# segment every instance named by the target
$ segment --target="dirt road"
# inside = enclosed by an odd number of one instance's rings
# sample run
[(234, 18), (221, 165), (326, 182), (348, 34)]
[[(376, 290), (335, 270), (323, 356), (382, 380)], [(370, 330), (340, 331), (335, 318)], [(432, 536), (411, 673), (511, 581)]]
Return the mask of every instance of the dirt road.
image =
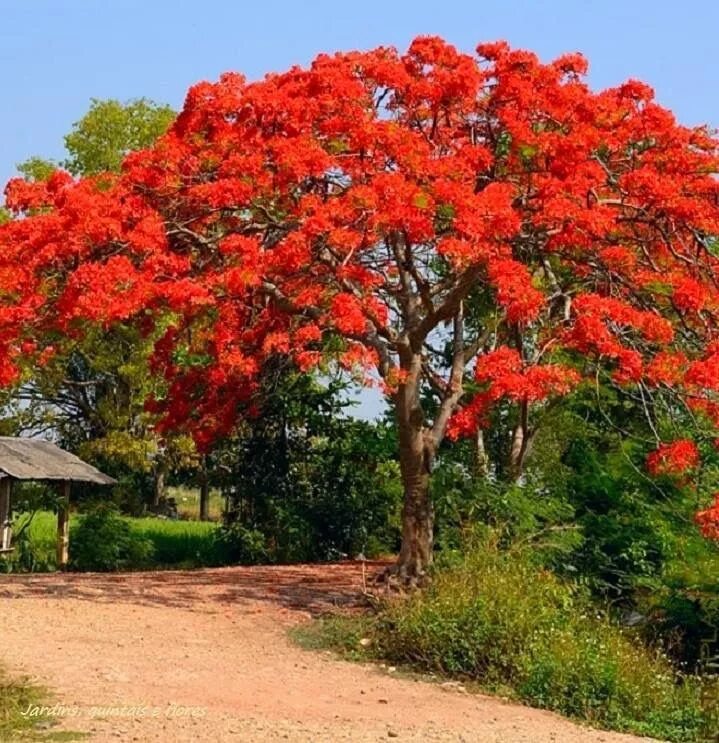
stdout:
[(552, 714), (392, 675), (374, 667), (339, 661), (328, 654), (303, 651), (287, 639), (287, 628), (335, 605), (352, 605), (362, 576), (357, 563), (325, 566), (261, 567), (158, 573), (13, 576), (0, 578), (0, 661), (14, 672), (25, 673), (52, 690), (64, 709), (55, 709), (61, 729), (87, 732), (91, 741), (225, 742), (305, 741), (313, 743), (348, 741), (465, 741), (469, 743), (629, 743), (640, 738), (588, 730)]

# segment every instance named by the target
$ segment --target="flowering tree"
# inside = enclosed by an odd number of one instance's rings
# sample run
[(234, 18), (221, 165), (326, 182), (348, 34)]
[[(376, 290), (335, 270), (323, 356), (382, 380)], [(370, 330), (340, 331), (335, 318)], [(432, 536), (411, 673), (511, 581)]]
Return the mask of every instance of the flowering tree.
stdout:
[[(152, 476), (154, 505), (165, 495), (165, 476), (172, 465), (193, 466), (193, 443), (184, 435), (159, 438), (153, 428), (155, 416), (145, 409), (144, 403), (162, 381), (148, 373), (148, 362), (153, 349), (153, 336), (143, 338), (136, 327), (115, 324), (112, 328), (89, 328), (82, 336), (56, 338), (53, 357), (40, 368), (28, 357), (21, 372), (22, 383), (0, 391), (0, 413), (13, 432), (53, 433), (63, 445), (91, 460), (112, 460), (117, 477), (123, 469)], [(172, 109), (145, 99), (137, 99), (126, 102), (93, 99), (88, 112), (76, 122), (64, 139), (68, 156), (60, 164), (78, 177), (119, 171), (125, 155), (130, 151), (150, 146), (165, 132), (176, 116)], [(34, 156), (16, 166), (27, 182), (47, 180), (60, 166), (57, 162)]]
[[(582, 79), (587, 64), (576, 54), (546, 64), (503, 43), (481, 45), (472, 57), (435, 38), (418, 38), (403, 56), (390, 48), (318, 57), (311, 66), (249, 83), (236, 73), (193, 87), (175, 124), (152, 148), (127, 156), (121, 174), (75, 179), (60, 171), (41, 184), (13, 181), (7, 187), (7, 206), (28, 216), (0, 227), (0, 382), (13, 383), (21, 357), (43, 363), (53, 354), (53, 337), (83, 335), (91, 324), (135, 323), (149, 335), (162, 322), (170, 327), (155, 347), (154, 366), (168, 378), (168, 398), (159, 401), (167, 427), (188, 427), (200, 445), (229, 430), (242, 412), (251, 412), (264, 359), (284, 353), (305, 370), (332, 360), (354, 371), (365, 384), (381, 384), (395, 404), (405, 496), (399, 574), (418, 579), (432, 560), (433, 515), (427, 487), (441, 441), (486, 425), (488, 413), (499, 403), (511, 409), (515, 422), (507, 456), (513, 476), (519, 478), (544, 409), (586, 380), (630, 389), (642, 399), (650, 424), (661, 411), (688, 410), (711, 430), (719, 425), (718, 262), (711, 236), (719, 234), (718, 142), (704, 128), (686, 129), (654, 101), (650, 88), (634, 81), (596, 93)], [(696, 463), (692, 441), (660, 447), (648, 464), (657, 474)], [(702, 513), (704, 533), (711, 533), (712, 510)], [(434, 396), (431, 412), (425, 403), (427, 389)]]

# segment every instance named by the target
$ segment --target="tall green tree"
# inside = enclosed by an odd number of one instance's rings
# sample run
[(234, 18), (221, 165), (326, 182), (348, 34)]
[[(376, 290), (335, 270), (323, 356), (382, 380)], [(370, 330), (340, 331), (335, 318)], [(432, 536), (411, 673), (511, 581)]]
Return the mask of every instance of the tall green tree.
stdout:
[(75, 176), (86, 176), (108, 171), (118, 171), (125, 156), (130, 152), (148, 147), (165, 132), (176, 116), (172, 107), (156, 103), (146, 98), (137, 98), (124, 103), (113, 99), (103, 100), (93, 99), (89, 110), (74, 126), (64, 139), (68, 156), (61, 164)]
[(337, 374), (320, 375), (299, 372), (285, 357), (270, 358), (262, 370), (261, 413), (238, 426), (233, 434), (216, 445), (210, 458), (216, 481), (226, 497), (226, 539), (241, 544), (249, 531), (263, 536), (265, 559), (286, 562), (326, 560), (345, 555), (373, 555), (395, 551), (399, 544), (401, 489), (393, 425), (352, 419), (345, 395), (350, 383)]

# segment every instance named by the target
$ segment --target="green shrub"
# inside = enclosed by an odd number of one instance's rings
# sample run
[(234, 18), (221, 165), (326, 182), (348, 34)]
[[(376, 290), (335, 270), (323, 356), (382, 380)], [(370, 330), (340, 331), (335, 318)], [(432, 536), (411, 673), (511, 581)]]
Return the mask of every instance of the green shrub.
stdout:
[(343, 414), (344, 382), (322, 380), (311, 375), (298, 373), (275, 359), (263, 371), (263, 383), (267, 385), (261, 416), (216, 447), (210, 458), (212, 468), (223, 476), (218, 483), (227, 499), (228, 509), (224, 519), (228, 524), (239, 523), (248, 530), (262, 532), (269, 562), (277, 563), (335, 560), (342, 557), (393, 552), (398, 548), (402, 490), (397, 459), (395, 431), (388, 424), (354, 420)]
[[(99, 523), (95, 520), (96, 510), (86, 515), (71, 515), (71, 569), (96, 570), (133, 569), (157, 567), (195, 567), (231, 564), (231, 556), (223, 545), (218, 544), (217, 535), (220, 528), (214, 523), (150, 518), (135, 518), (118, 515), (112, 506), (102, 505), (101, 511), (108, 510), (113, 515), (112, 524), (122, 523), (117, 532), (122, 549), (119, 565), (114, 567), (118, 546), (112, 526), (106, 527), (103, 515)], [(29, 527), (15, 543), (15, 550), (0, 559), (0, 572), (47, 572), (55, 569), (56, 514), (46, 511), (40, 511), (35, 514)], [(89, 567), (98, 561), (92, 554), (101, 553), (99, 561), (108, 567)], [(83, 532), (78, 530), (87, 516), (93, 517)], [(17, 518), (20, 526), (29, 517), (27, 513)], [(88, 566), (81, 568), (75, 557)]]
[[(719, 478), (719, 451), (707, 441), (702, 446), (702, 467), (689, 488), (668, 479), (649, 479), (644, 464), (652, 431), (640, 432), (646, 423), (645, 409), (609, 390), (585, 389), (549, 412), (533, 441), (526, 471), (520, 484), (502, 479), (502, 462), (496, 458), (507, 442), (486, 432), (485, 443), (491, 452), (491, 477), (476, 476), (476, 453), (471, 440), (445, 446), (431, 482), (436, 512), (436, 545), (444, 553), (463, 549), (465, 536), (480, 524), (494, 526), (507, 544), (521, 539), (532, 543), (534, 563), (551, 568), (558, 575), (584, 584), (597, 600), (643, 616), (642, 632), (649, 641), (664, 646), (682, 669), (693, 672), (719, 663), (719, 586), (716, 577), (719, 567), (719, 543), (703, 538), (694, 521), (694, 513), (707, 504)], [(607, 424), (610, 418), (622, 425)]]
[(584, 593), (534, 565), (530, 555), (519, 549), (501, 551), (490, 538), (471, 548), (462, 560), (438, 572), (432, 585), (424, 592), (388, 604), (378, 618), (374, 632), (375, 652), (394, 662), (404, 662), (428, 670), (477, 680), (490, 689), (503, 690), (530, 704), (591, 721), (594, 725), (637, 732), (678, 741), (702, 740), (702, 734), (709, 735), (709, 710), (702, 707), (702, 687), (695, 677), (679, 676), (665, 656), (644, 646), (636, 635), (618, 627), (592, 605)]
[(214, 548), (219, 560), (224, 564), (259, 564), (268, 562), (268, 552), (265, 537), (259, 530), (249, 528), (240, 523), (236, 522), (228, 524), (217, 530), (214, 541)]
[(665, 566), (660, 580), (655, 581), (637, 592), (637, 610), (650, 619), (645, 626), (645, 633), (651, 638), (664, 643), (675, 657), (687, 668), (717, 672), (719, 668), (719, 585), (716, 580), (719, 573), (719, 550), (716, 545), (698, 535), (689, 535)]
[(80, 517), (77, 523), (71, 528), (70, 547), (70, 568), (80, 571), (110, 571), (147, 566), (152, 560), (154, 549), (151, 539), (133, 531), (127, 520), (122, 518), (114, 507), (103, 505)]

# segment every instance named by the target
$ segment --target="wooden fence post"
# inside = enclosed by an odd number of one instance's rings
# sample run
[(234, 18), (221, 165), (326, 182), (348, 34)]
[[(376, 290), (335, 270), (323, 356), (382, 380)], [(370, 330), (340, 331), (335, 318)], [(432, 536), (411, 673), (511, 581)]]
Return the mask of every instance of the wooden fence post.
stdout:
[(61, 494), (58, 504), (57, 525), (57, 565), (59, 569), (63, 569), (68, 565), (69, 551), (69, 519), (70, 495), (71, 481), (63, 481), (61, 487), (62, 487)]

